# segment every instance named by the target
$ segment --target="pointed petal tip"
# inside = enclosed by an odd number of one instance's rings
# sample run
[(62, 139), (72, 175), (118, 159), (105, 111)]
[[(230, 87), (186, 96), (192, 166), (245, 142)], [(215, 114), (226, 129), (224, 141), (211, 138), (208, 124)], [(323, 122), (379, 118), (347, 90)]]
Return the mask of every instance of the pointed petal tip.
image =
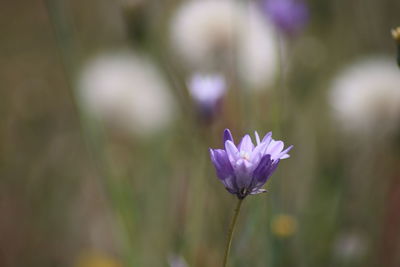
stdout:
[(291, 149), (295, 146), (291, 145), (290, 146), (285, 149), (285, 150), (280, 153), (281, 157), (280, 155), (280, 159), (283, 159), (288, 158), (291, 156), (287, 153), (291, 151)]
[(271, 131), (266, 134), (265, 135), (262, 140), (262, 142), (264, 142), (268, 140), (272, 139), (272, 131)]
[(211, 160), (214, 164), (215, 161), (215, 154), (213, 149), (209, 148), (209, 152)]
[(233, 142), (233, 138), (231, 133), (229, 129), (227, 127), (224, 131), (223, 136), (223, 141), (225, 145), (225, 142), (229, 140)]
[(249, 134), (246, 134), (242, 139), (238, 147), (238, 148), (241, 152), (242, 150), (250, 152), (253, 151), (254, 147), (254, 145), (251, 138)]
[(254, 135), (255, 133), (255, 136), (257, 145), (261, 144), (260, 143), (260, 139), (259, 135), (257, 131), (255, 131)]
[(226, 152), (227, 152), (227, 154), (233, 157), (235, 157), (238, 152), (239, 152), (237, 147), (236, 146), (231, 140), (226, 140), (224, 144)]

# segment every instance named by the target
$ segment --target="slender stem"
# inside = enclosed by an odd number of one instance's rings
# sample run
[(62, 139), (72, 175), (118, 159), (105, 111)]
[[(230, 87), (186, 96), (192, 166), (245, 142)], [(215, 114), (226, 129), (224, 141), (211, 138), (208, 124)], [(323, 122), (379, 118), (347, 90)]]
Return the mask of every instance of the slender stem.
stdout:
[(241, 204), (242, 206), (243, 199), (239, 199), (236, 206), (234, 213), (228, 232), (228, 237), (225, 252), (223, 264), (223, 265), (221, 266), (226, 267), (230, 250), (231, 247), (232, 239), (236, 224), (238, 216), (240, 212)]

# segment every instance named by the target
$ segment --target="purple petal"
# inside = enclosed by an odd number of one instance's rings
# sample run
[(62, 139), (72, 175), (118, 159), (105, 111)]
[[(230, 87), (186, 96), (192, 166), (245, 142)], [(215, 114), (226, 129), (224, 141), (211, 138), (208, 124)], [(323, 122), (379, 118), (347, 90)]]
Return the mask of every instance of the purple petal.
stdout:
[(270, 154), (272, 159), (280, 158), (279, 157), (279, 155), (284, 147), (284, 143), (281, 141), (275, 141), (273, 139), (268, 147), (267, 146), (266, 153)]
[(262, 187), (273, 173), (277, 167), (279, 163), (279, 159), (275, 161), (270, 160), (267, 164), (263, 165), (262, 166), (260, 161), (260, 163), (261, 167), (254, 174), (254, 180), (252, 184), (252, 187), (256, 189), (258, 189)]
[(291, 155), (287, 154), (293, 147), (293, 145), (290, 146), (280, 153), (278, 157), (281, 159), (285, 159), (291, 157), (289, 156)]
[(291, 145), (289, 147), (285, 149), (282, 153), (287, 153), (295, 146)]
[(234, 142), (232, 135), (229, 129), (225, 129), (224, 131), (223, 140), (223, 144), (225, 144), (227, 140)]
[(272, 138), (271, 139), (272, 135), (272, 132), (268, 132), (264, 137), (262, 140), (262, 143), (266, 143), (269, 144), (271, 142)]
[(236, 164), (235, 163), (239, 158), (239, 152), (237, 148), (232, 141), (229, 140), (225, 142), (225, 149), (229, 159), (232, 165)]
[(234, 169), (238, 188), (247, 188), (250, 186), (252, 179), (252, 164), (246, 160), (242, 159), (239, 159), (236, 164), (235, 168)]
[(252, 153), (251, 160), (253, 164), (258, 164), (258, 163), (260, 159), (262, 155), (263, 157), (267, 144), (265, 143), (261, 143), (255, 147)]
[(211, 160), (218, 174), (218, 170), (221, 169), (221, 166), (219, 161), (217, 160), (215, 155), (216, 155), (215, 151), (217, 151), (210, 148), (209, 150), (210, 154)]
[(214, 163), (215, 159), (214, 154), (214, 150), (210, 148), (209, 147), (209, 151), (212, 162)]
[(280, 161), (280, 159), (274, 161), (273, 162), (270, 166), (265, 172), (264, 177), (261, 178), (263, 179), (258, 181), (263, 185), (264, 185), (274, 172), (278, 166)]
[(242, 139), (238, 147), (240, 152), (241, 151), (252, 152), (254, 148), (254, 145), (252, 141), (250, 136), (247, 133)]
[(210, 150), (211, 155), (213, 164), (214, 164), (217, 173), (218, 179), (219, 177), (222, 181), (234, 175), (234, 171), (231, 164), (225, 151), (220, 149), (215, 149), (217, 150)]
[(263, 156), (255, 170), (253, 172), (253, 176), (257, 181), (262, 179), (262, 178), (265, 174), (266, 170), (270, 167), (273, 161), (271, 159), (271, 155), (268, 154)]
[(255, 132), (256, 144), (259, 145), (260, 143), (260, 138), (256, 130)]

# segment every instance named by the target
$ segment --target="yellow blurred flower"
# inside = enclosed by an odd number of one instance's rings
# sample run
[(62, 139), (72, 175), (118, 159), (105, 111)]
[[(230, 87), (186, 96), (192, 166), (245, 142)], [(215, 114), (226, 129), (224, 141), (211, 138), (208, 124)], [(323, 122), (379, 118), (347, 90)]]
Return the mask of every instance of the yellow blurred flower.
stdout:
[(285, 214), (281, 214), (276, 216), (272, 219), (271, 228), (272, 232), (277, 236), (281, 238), (287, 238), (291, 236), (296, 232), (297, 228), (297, 222), (295, 218), (293, 216)]
[(102, 253), (94, 252), (90, 253), (84, 253), (78, 258), (76, 262), (75, 267), (122, 267), (122, 264), (116, 259), (106, 255)]
[(393, 39), (399, 43), (400, 45), (400, 26), (396, 28), (391, 30), (391, 32)]

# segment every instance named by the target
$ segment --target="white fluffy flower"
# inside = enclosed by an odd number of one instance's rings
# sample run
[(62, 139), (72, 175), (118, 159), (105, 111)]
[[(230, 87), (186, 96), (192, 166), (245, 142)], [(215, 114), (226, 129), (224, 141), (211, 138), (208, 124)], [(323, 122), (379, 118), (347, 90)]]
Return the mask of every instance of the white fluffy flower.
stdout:
[(225, 59), (232, 54), (233, 45), (237, 36), (237, 26), (243, 23), (243, 16), (241, 8), (235, 1), (223, 0), (214, 0), (194, 1), (185, 2), (181, 7), (180, 7), (172, 21), (172, 40), (178, 53), (180, 53), (188, 63), (195, 66), (199, 66), (213, 64), (215, 60)]
[(271, 85), (274, 81), (278, 68), (279, 54), (278, 44), (271, 24), (267, 23), (266, 19), (259, 13), (255, 7), (251, 6), (247, 9), (246, 20), (242, 26), (240, 42), (239, 57), (239, 68), (242, 80), (252, 88), (258, 89), (267, 86)]
[(370, 134), (374, 133), (381, 134), (385, 134), (395, 131), (400, 125), (400, 71), (396, 66), (394, 61), (382, 57), (376, 58), (364, 59), (345, 69), (335, 78), (330, 95), (330, 100), (335, 116), (342, 125), (344, 129), (353, 132)]
[(129, 131), (136, 134), (144, 136), (161, 130), (170, 123), (174, 116), (174, 100), (169, 90), (167, 83), (156, 67), (149, 59), (144, 56), (125, 51), (119, 51), (100, 55), (88, 62), (84, 67), (82, 71), (78, 82), (81, 98), (85, 108), (93, 115), (103, 119), (107, 122), (121, 129)]
[(228, 0), (205, 0), (199, 1), (193, 0), (183, 4), (178, 10), (171, 24), (173, 47), (188, 65), (197, 69), (213, 69), (218, 68), (223, 70), (234, 62), (239, 68), (240, 78), (249, 86), (253, 88), (265, 87), (271, 84), (277, 70), (278, 52), (276, 40), (272, 27), (257, 9), (251, 4)]

